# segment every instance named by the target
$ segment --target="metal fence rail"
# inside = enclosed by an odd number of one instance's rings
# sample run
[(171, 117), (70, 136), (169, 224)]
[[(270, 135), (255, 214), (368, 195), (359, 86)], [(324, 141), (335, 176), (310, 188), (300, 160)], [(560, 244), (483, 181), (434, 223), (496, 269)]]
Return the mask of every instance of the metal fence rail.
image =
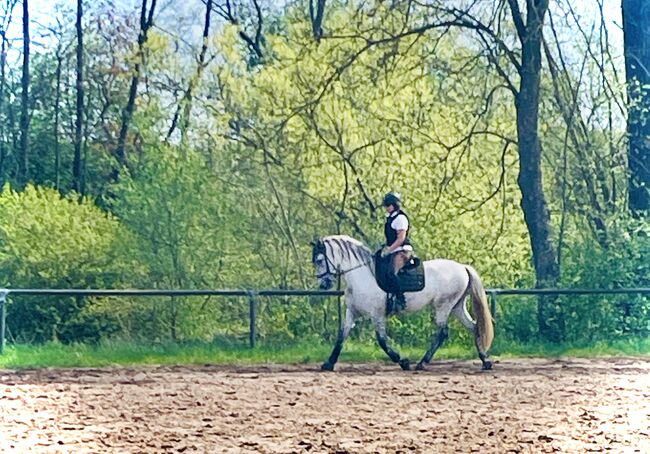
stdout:
[[(39, 296), (116, 297), (141, 297), (164, 296), (169, 297), (192, 296), (226, 296), (247, 297), (249, 302), (249, 342), (252, 349), (256, 342), (257, 297), (288, 296), (342, 296), (345, 292), (338, 290), (269, 289), (252, 290), (238, 289), (96, 289), (26, 289), (0, 289), (0, 354), (4, 352), (6, 325), (6, 305), (7, 299), (10, 295)], [(489, 296), (492, 315), (496, 317), (497, 296), (528, 296), (590, 295), (609, 295), (632, 294), (650, 295), (650, 288), (587, 289), (509, 289), (489, 288), (485, 290)]]
[(494, 319), (496, 319), (496, 314), (497, 298), (499, 295), (508, 296), (549, 296), (572, 295), (578, 296), (581, 295), (622, 295), (620, 294), (650, 295), (650, 288), (644, 287), (638, 288), (599, 289), (509, 289), (489, 288), (485, 291), (489, 295), (491, 312)]
[(22, 288), (20, 289), (0, 289), (0, 355), (4, 350), (6, 335), (6, 305), (7, 299), (10, 295), (21, 296), (65, 296), (88, 297), (149, 297), (218, 296), (247, 297), (249, 302), (249, 345), (254, 349), (256, 341), (257, 297), (290, 296), (342, 296), (344, 292), (337, 290), (272, 289), (251, 290), (237, 289), (36, 289)]

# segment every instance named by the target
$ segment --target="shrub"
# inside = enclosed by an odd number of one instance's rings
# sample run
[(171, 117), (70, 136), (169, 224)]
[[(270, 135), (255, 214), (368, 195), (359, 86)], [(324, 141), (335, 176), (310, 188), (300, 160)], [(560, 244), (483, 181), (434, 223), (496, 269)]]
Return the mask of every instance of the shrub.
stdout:
[[(115, 218), (103, 212), (90, 200), (80, 200), (73, 194), (64, 198), (54, 189), (30, 186), (20, 193), (6, 186), (0, 195), (0, 209), (3, 214), (0, 224), (0, 281), (4, 287), (23, 288), (57, 288), (120, 287), (130, 282), (139, 270), (135, 260), (128, 259), (124, 253), (130, 245), (130, 236)], [(116, 329), (110, 314), (97, 314), (90, 311), (91, 300), (84, 298), (56, 297), (29, 297), (15, 296), (9, 304), (8, 325), (16, 340), (41, 342), (49, 340), (69, 341), (94, 340)]]

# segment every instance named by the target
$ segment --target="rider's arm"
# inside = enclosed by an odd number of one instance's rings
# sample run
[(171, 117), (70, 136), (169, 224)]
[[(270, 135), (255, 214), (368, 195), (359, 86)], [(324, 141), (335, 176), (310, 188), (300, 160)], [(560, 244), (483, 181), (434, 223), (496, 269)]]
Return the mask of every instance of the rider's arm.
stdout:
[(389, 249), (389, 253), (391, 253), (396, 249), (400, 247), (404, 243), (406, 236), (407, 231), (405, 230), (398, 230), (397, 234), (397, 238), (395, 242), (389, 246), (388, 251)]

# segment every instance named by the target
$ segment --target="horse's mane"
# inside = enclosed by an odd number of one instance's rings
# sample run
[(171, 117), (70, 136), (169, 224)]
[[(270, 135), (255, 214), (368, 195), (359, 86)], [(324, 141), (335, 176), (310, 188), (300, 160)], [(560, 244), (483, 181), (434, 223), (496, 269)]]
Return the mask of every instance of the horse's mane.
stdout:
[(327, 247), (329, 246), (334, 251), (336, 247), (341, 255), (341, 259), (345, 259), (350, 260), (355, 259), (360, 263), (366, 263), (371, 264), (373, 255), (372, 251), (361, 242), (353, 238), (346, 235), (330, 235), (332, 236), (323, 237), (322, 242)]

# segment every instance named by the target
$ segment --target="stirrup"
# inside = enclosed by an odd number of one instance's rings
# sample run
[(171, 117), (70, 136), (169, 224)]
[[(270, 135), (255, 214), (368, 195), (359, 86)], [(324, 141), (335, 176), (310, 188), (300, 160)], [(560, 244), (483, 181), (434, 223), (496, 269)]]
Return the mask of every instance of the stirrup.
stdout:
[(405, 297), (403, 302), (399, 301), (397, 294), (388, 294), (386, 304), (386, 315), (396, 314), (406, 308), (406, 304)]

